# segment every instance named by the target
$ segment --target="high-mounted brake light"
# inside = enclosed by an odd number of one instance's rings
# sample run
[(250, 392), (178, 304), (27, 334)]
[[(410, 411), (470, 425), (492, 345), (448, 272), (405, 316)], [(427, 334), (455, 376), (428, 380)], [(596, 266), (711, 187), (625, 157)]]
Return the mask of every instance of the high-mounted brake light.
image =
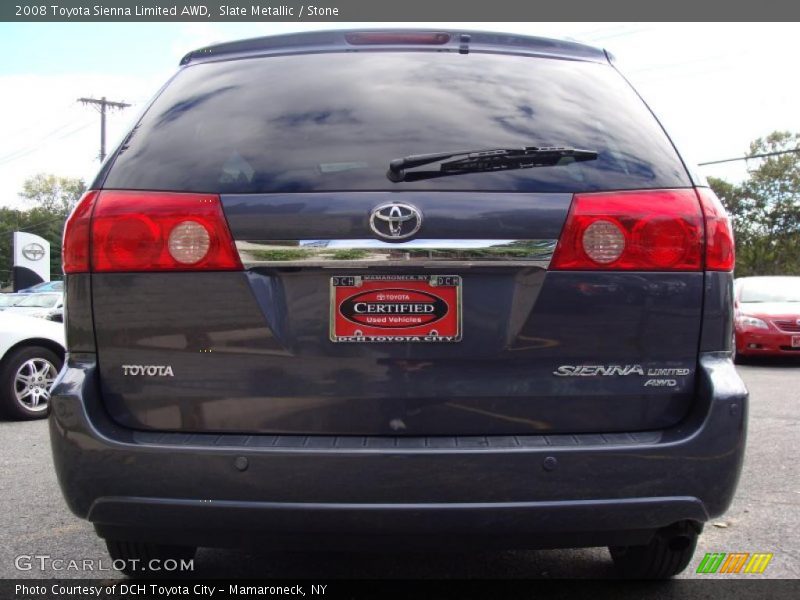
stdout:
[(720, 200), (710, 188), (698, 188), (697, 192), (705, 220), (706, 242), (705, 265), (706, 270), (719, 271), (732, 271), (735, 265), (735, 248), (732, 228), (730, 220)]
[(551, 270), (630, 270), (653, 271), (700, 271), (703, 266), (703, 216), (695, 191), (691, 189), (653, 190), (576, 194), (551, 263)]
[(66, 273), (98, 272), (200, 270), (241, 270), (242, 266), (220, 204), (219, 197), (215, 195), (159, 192), (112, 191), (90, 192), (81, 200), (67, 223), (64, 242), (64, 269)]
[(442, 45), (448, 43), (451, 38), (450, 33), (438, 32), (356, 32), (346, 34), (345, 38), (348, 43), (352, 45), (400, 45), (404, 44), (415, 45)]

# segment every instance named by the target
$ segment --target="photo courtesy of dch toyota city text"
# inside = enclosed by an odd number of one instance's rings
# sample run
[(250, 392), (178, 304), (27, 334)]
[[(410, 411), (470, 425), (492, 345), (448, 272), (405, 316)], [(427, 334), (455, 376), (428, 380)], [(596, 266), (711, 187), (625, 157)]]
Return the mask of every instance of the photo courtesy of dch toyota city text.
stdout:
[(160, 0), (16, 0), (0, 10), (0, 600), (214, 598), (218, 600), (313, 597), (330, 599), (485, 598), (787, 599), (800, 597), (800, 80), (795, 73), (800, 7), (771, 0), (747, 6), (722, 3), (544, 2), (321, 0), (315, 4), (208, 0), (193, 5)]

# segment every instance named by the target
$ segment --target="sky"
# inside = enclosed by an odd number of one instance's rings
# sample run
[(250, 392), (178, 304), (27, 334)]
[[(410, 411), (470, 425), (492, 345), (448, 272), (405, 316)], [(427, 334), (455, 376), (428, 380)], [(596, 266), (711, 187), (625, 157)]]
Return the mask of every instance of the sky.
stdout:
[[(78, 97), (103, 97), (132, 104), (131, 109), (108, 113), (107, 147), (110, 152), (135, 121), (141, 109), (177, 68), (180, 58), (190, 50), (215, 42), (312, 29), (375, 27), (375, 23), (0, 23), (0, 181), (0, 206), (25, 206), (17, 196), (25, 179), (40, 172), (91, 180), (99, 167), (99, 116), (97, 111), (76, 101)], [(391, 27), (423, 27), (491, 30), (576, 40), (609, 49), (617, 58), (617, 64), (660, 119), (685, 157), (694, 163), (743, 156), (752, 140), (776, 130), (800, 131), (800, 80), (795, 71), (796, 40), (800, 38), (800, 24), (538, 23), (392, 23)], [(700, 168), (702, 173), (738, 182), (748, 175), (745, 161)]]

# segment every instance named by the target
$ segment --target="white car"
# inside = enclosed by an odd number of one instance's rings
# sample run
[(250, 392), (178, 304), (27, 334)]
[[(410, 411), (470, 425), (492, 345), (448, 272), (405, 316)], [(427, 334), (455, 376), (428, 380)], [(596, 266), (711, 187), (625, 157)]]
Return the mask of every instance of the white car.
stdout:
[(39, 318), (3, 311), (0, 315), (0, 411), (4, 417), (19, 419), (29, 419), (44, 418), (48, 412), (51, 387), (63, 364), (65, 343), (64, 328), (62, 324)]
[(62, 314), (63, 310), (63, 293), (55, 292), (57, 293), (39, 293), (21, 294), (22, 298), (10, 306), (4, 309), (10, 313), (22, 314), (39, 317), (51, 320), (54, 314)]

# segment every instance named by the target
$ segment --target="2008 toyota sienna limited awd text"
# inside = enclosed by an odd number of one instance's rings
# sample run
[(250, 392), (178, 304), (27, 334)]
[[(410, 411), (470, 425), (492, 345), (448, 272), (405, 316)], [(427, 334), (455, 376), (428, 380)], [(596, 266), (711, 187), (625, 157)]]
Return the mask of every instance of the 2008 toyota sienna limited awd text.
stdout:
[(669, 577), (687, 567), (704, 523), (724, 512), (732, 499), (743, 459), (748, 396), (731, 362), (733, 239), (727, 215), (715, 195), (681, 158), (659, 123), (603, 50), (568, 42), (483, 32), (379, 30), (304, 33), (215, 45), (190, 53), (106, 163), (66, 224), (64, 244), (68, 357), (52, 393), (51, 438), (59, 481), (71, 511), (92, 522), (114, 558), (191, 557), (198, 546), (344, 547), (426, 545), (526, 548), (608, 546), (617, 568), (628, 577)]

